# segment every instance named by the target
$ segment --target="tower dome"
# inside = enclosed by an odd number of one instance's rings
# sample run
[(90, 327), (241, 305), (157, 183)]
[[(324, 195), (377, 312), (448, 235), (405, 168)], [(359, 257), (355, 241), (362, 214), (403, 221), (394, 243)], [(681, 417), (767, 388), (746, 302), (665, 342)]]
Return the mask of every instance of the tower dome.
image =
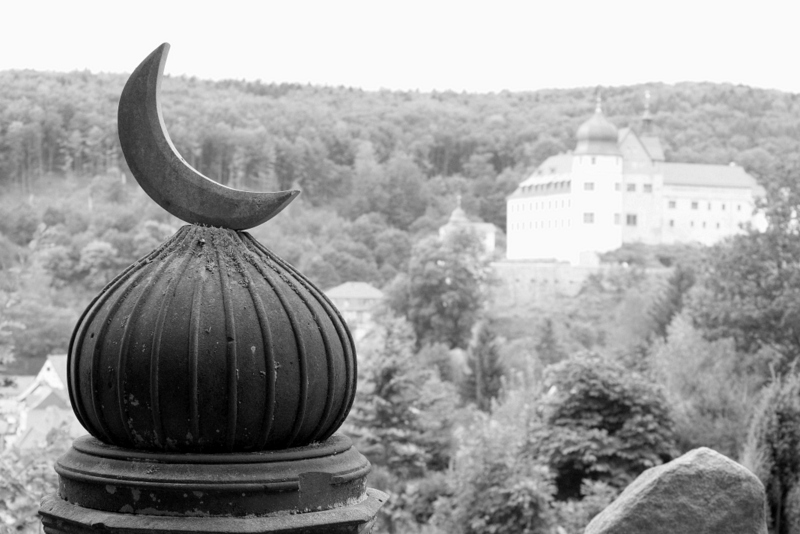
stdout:
[(602, 112), (599, 101), (594, 115), (580, 126), (577, 132), (577, 144), (574, 154), (583, 155), (620, 155), (618, 143), (618, 131), (616, 127), (606, 119)]

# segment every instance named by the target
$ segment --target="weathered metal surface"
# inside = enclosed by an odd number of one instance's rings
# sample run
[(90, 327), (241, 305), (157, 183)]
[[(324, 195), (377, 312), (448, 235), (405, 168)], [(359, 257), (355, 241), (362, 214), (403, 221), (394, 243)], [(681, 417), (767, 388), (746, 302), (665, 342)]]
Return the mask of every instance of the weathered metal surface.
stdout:
[(369, 462), (353, 446), (348, 437), (337, 435), (320, 444), (281, 451), (229, 454), (180, 454), (141, 452), (110, 446), (88, 436), (77, 439), (73, 447), (55, 464), (59, 477), (59, 497), (72, 504), (92, 509), (118, 513), (168, 516), (227, 517), (261, 516), (279, 513), (299, 514), (336, 508), (363, 501), (366, 496), (366, 477), (370, 469)]
[(124, 90), (119, 109), (120, 140), (130, 168), (145, 191), (171, 213), (193, 224), (180, 229), (172, 238), (110, 282), (84, 311), (69, 343), (68, 387), (73, 408), (84, 427), (95, 437), (79, 439), (57, 465), (60, 493), (45, 498), (39, 511), (47, 534), (110, 533), (315, 533), (368, 534), (386, 494), (365, 488), (369, 464), (345, 437), (332, 436), (348, 414), (355, 396), (356, 360), (352, 337), (339, 313), (322, 292), (297, 271), (241, 230), (254, 226), (276, 215), (298, 192), (254, 193), (234, 190), (217, 184), (192, 169), (176, 152), (164, 128), (157, 95), (168, 46), (163, 44), (136, 69)]
[(169, 48), (165, 42), (148, 56), (131, 75), (122, 92), (118, 110), (118, 130), (121, 147), (131, 172), (146, 193), (168, 212), (187, 222), (243, 230), (259, 225), (276, 215), (298, 195), (300, 191), (289, 191), (261, 193), (238, 190), (220, 184), (199, 173), (180, 156), (169, 137), (163, 120), (159, 96), (162, 75)]
[(354, 344), (342, 317), (321, 291), (297, 271), (244, 232), (200, 226), (185, 226), (153, 253), (131, 266), (102, 290), (81, 317), (70, 342), (68, 365), (68, 387), (73, 407), (83, 426), (94, 436), (109, 444), (137, 449), (209, 453), (282, 449), (325, 440), (340, 427), (353, 403), (356, 383), (356, 361)]
[(49, 496), (44, 499), (39, 511), (46, 534), (88, 534), (92, 533), (159, 534), (181, 533), (206, 534), (367, 534), (371, 532), (378, 511), (387, 498), (385, 493), (369, 488), (363, 501), (338, 508), (301, 514), (278, 514), (262, 517), (173, 517), (123, 514), (94, 510), (71, 504), (55, 496)]

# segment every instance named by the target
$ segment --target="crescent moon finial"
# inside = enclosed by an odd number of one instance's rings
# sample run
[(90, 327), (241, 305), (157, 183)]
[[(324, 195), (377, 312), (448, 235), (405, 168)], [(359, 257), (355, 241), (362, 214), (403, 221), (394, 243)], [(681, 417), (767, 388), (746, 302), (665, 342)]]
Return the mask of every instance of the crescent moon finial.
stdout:
[(132, 73), (122, 92), (118, 110), (118, 133), (123, 154), (134, 177), (147, 194), (168, 212), (189, 223), (243, 230), (257, 226), (275, 216), (298, 195), (300, 191), (253, 192), (234, 189), (215, 182), (190, 166), (179, 154), (168, 135), (162, 116), (159, 94), (163, 71), (170, 45), (165, 43), (153, 51)]

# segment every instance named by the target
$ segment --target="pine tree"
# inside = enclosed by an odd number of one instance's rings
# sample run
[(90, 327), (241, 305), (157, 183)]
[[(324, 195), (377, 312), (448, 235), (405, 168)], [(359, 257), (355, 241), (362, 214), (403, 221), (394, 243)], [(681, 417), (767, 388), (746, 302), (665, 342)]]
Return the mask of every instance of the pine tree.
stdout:
[(491, 401), (499, 396), (502, 386), (502, 380), (505, 371), (500, 359), (496, 335), (490, 322), (482, 321), (475, 327), (473, 339), (468, 350), (467, 363), (469, 370), (461, 385), (461, 391), (462, 399), (467, 402), (474, 402), (480, 410), (488, 412), (491, 406)]
[(654, 325), (654, 333), (662, 339), (667, 339), (668, 328), (673, 319), (683, 308), (684, 297), (694, 285), (696, 280), (696, 276), (695, 272), (692, 268), (679, 264), (667, 281), (667, 285), (660, 297), (654, 302), (649, 311), (649, 314), (653, 321)]
[(534, 347), (541, 363), (543, 367), (552, 364), (556, 363), (564, 359), (567, 355), (561, 346), (557, 337), (552, 319), (548, 318), (544, 321), (538, 341)]

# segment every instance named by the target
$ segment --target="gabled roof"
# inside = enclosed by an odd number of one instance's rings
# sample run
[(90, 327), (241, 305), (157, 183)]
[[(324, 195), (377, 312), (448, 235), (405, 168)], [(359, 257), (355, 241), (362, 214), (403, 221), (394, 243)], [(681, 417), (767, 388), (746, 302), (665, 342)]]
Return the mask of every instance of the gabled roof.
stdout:
[(665, 161), (665, 159), (662, 145), (658, 137), (648, 136), (643, 136), (639, 138), (645, 148), (653, 161)]
[(58, 390), (45, 391), (44, 394), (34, 402), (29, 402), (28, 407), (29, 409), (42, 410), (54, 405), (57, 409), (66, 410), (71, 410), (71, 405), (68, 397), (65, 392)]
[(364, 282), (347, 282), (324, 292), (330, 299), (343, 298), (374, 299), (384, 299), (384, 293), (380, 290), (369, 284)]
[(744, 168), (734, 165), (722, 165), (687, 163), (664, 163), (663, 168), (664, 184), (676, 186), (693, 186), (743, 188), (757, 189), (758, 185), (755, 179), (745, 172)]
[(66, 392), (68, 387), (67, 368), (67, 355), (49, 355), (42, 368), (31, 383), (18, 395), (17, 400), (21, 402), (27, 400), (29, 396), (42, 386), (46, 386), (52, 389), (62, 390)]
[(11, 378), (14, 382), (14, 386), (0, 387), (0, 397), (12, 398), (17, 396), (27, 389), (32, 384), (35, 379), (35, 376), (29, 375), (0, 375), (0, 382), (4, 378)]
[(46, 358), (52, 363), (52, 364), (55, 371), (65, 388), (68, 387), (67, 366), (67, 355), (66, 354), (62, 355), (51, 355)]
[(570, 152), (549, 157), (537, 167), (537, 169), (524, 181), (519, 185), (529, 185), (529, 182), (541, 182), (543, 177), (552, 175), (569, 174), (572, 170), (573, 156)]
[(662, 145), (660, 139), (655, 136), (640, 136), (631, 127), (627, 127), (620, 129), (618, 139), (618, 141), (621, 146), (627, 137), (632, 137), (639, 141), (640, 144), (652, 161), (658, 161), (663, 162), (665, 159)]
[[(533, 191), (534, 186), (539, 187), (537, 184), (541, 184), (554, 183), (568, 186), (569, 176), (572, 170), (573, 154), (567, 153), (552, 156), (543, 161), (532, 174), (518, 185), (517, 189), (510, 195), (506, 198), (535, 196), (537, 193)], [(566, 190), (562, 186), (561, 190)]]

